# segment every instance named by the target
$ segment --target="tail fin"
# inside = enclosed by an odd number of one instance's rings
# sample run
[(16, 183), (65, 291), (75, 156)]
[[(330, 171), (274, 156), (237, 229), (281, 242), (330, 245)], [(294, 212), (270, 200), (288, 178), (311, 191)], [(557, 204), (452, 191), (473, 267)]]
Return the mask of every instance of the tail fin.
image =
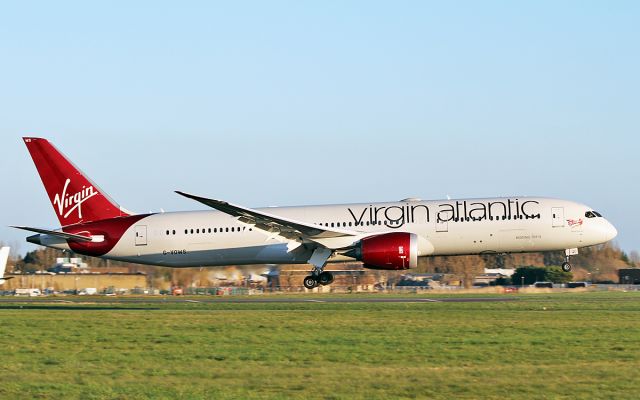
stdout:
[(29, 151), (44, 185), (56, 214), (62, 226), (94, 221), (129, 215), (123, 210), (105, 193), (87, 177), (46, 139), (29, 137), (23, 139)]
[(4, 247), (0, 248), (0, 279), (4, 278), (4, 275), (8, 258), (10, 250), (10, 247)]

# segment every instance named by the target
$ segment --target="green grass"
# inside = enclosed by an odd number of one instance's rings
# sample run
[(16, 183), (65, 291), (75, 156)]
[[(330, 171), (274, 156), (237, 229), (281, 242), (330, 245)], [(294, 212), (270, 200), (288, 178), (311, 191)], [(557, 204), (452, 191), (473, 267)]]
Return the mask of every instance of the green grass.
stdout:
[(23, 399), (135, 399), (139, 398), (224, 399), (405, 399), (422, 398), (445, 399), (585, 399), (598, 398), (635, 399), (640, 378), (640, 293), (584, 293), (518, 296), (518, 301), (486, 303), (329, 303), (223, 304), (186, 303), (172, 304), (125, 304), (113, 309), (67, 309), (68, 304), (56, 304), (53, 309), (3, 309), (0, 303), (2, 353), (0, 379), (0, 398)]

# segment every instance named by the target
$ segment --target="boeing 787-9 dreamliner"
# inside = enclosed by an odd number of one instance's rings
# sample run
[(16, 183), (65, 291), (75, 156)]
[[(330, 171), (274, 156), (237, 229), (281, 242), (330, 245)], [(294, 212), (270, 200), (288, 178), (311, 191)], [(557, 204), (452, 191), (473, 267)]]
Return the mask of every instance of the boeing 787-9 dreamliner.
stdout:
[(311, 273), (303, 280), (307, 289), (333, 282), (332, 273), (324, 270), (327, 263), (354, 260), (362, 261), (364, 268), (394, 270), (415, 268), (419, 257), (565, 250), (564, 271), (570, 271), (570, 256), (578, 253), (578, 248), (607, 242), (617, 236), (617, 231), (600, 213), (585, 205), (571, 201), (549, 198), (516, 196), (512, 197), (425, 201), (410, 198), (395, 202), (264, 208), (249, 208), (219, 200), (181, 192), (176, 193), (206, 205), (213, 210), (135, 214), (121, 207), (87, 177), (46, 139), (28, 137), (23, 139), (36, 166), (61, 226), (57, 229), (44, 229), (20, 226), (16, 227), (37, 233), (27, 238), (29, 242), (85, 255), (144, 264), (173, 267), (217, 266), (255, 264), (310, 264)]

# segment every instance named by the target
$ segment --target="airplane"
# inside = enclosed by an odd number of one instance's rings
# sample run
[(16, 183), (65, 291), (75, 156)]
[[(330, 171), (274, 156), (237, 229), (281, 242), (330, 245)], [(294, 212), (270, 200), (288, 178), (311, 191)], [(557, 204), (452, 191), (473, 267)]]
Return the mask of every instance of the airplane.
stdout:
[(302, 283), (309, 289), (332, 283), (334, 275), (324, 269), (328, 263), (358, 260), (366, 269), (401, 270), (417, 267), (419, 257), (461, 255), (498, 254), (565, 250), (564, 271), (571, 271), (570, 256), (577, 254), (579, 248), (608, 242), (618, 234), (615, 227), (591, 207), (572, 201), (541, 197), (512, 197), (438, 200), (426, 201), (410, 198), (395, 202), (260, 208), (249, 208), (220, 200), (177, 191), (180, 195), (208, 206), (213, 210), (136, 214), (120, 206), (84, 174), (45, 138), (25, 137), (24, 142), (33, 160), (61, 226), (58, 230), (18, 226), (13, 227), (37, 233), (27, 238), (28, 242), (89, 256), (165, 267), (190, 267), (262, 264), (311, 264), (312, 270)]
[(4, 284), (7, 280), (11, 279), (14, 277), (9, 277), (5, 278), (4, 275), (8, 258), (10, 251), (10, 247), (3, 247), (1, 248), (0, 249), (0, 285)]

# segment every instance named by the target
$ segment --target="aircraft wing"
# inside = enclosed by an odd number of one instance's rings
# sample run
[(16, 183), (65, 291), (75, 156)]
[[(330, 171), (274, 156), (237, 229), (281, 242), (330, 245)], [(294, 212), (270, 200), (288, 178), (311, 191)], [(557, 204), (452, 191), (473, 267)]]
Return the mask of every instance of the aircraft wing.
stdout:
[(60, 231), (48, 230), (39, 228), (35, 228), (22, 226), (11, 226), (11, 227), (41, 234), (45, 234), (62, 238), (66, 240), (79, 241), (88, 241), (90, 242), (94, 240), (91, 237), (77, 234), (73, 234), (67, 233)]
[(176, 193), (188, 198), (195, 200), (210, 207), (235, 217), (241, 222), (248, 224), (253, 225), (258, 229), (284, 237), (287, 239), (301, 242), (310, 241), (316, 242), (323, 239), (358, 236), (360, 232), (332, 228), (328, 229), (324, 227), (303, 222), (289, 219), (260, 211), (232, 204), (224, 201), (206, 198), (186, 193), (177, 190)]

